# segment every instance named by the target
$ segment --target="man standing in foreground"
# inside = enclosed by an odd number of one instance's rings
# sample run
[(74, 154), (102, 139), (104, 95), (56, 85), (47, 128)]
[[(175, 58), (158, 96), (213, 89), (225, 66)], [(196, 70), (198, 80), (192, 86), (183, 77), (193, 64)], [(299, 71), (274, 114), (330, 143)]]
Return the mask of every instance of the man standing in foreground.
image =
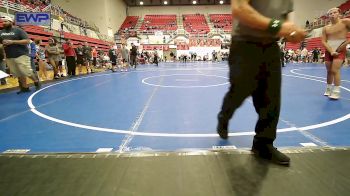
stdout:
[(280, 111), (281, 89), (281, 72), (280, 51), (277, 40), (283, 37), (288, 41), (293, 42), (299, 42), (303, 40), (306, 34), (304, 30), (298, 27), (290, 21), (290, 14), (293, 10), (293, 0), (231, 0), (232, 11), (235, 22), (230, 50), (229, 65), (230, 71), (229, 76), (231, 85), (224, 98), (222, 108), (218, 115), (218, 122), (217, 131), (221, 138), (228, 139), (228, 129), (229, 121), (235, 111), (248, 96), (252, 96), (255, 109), (259, 117), (255, 129), (256, 134), (253, 141), (252, 150), (256, 155), (262, 158), (267, 159), (279, 164), (288, 165), (290, 161), (288, 157), (276, 149), (273, 145), (276, 136), (276, 132)]
[(29, 54), (28, 44), (30, 43), (30, 39), (28, 37), (27, 33), (21, 29), (13, 26), (13, 19), (8, 16), (1, 17), (4, 25), (4, 29), (0, 31), (0, 41), (1, 39), (5, 50), (7, 66), (10, 68), (10, 72), (15, 76), (19, 78), (19, 84), (20, 90), (18, 94), (26, 92), (30, 92), (29, 87), (26, 80), (28, 76), (30, 78), (33, 80), (37, 90), (40, 88), (40, 84), (39, 79), (34, 69), (32, 69)]
[[(350, 43), (350, 42), (347, 38), (348, 29), (350, 28), (350, 19), (346, 18), (347, 19), (340, 19), (339, 17), (340, 11), (339, 13), (339, 8), (332, 8), (327, 12), (330, 19), (331, 23), (323, 28), (322, 38), (322, 42), (326, 49), (325, 56), (325, 61), (327, 72), (327, 86), (324, 95), (332, 99), (336, 100), (340, 98), (340, 81), (341, 83), (340, 69), (346, 57), (346, 45)], [(335, 86), (332, 89), (332, 84)]]

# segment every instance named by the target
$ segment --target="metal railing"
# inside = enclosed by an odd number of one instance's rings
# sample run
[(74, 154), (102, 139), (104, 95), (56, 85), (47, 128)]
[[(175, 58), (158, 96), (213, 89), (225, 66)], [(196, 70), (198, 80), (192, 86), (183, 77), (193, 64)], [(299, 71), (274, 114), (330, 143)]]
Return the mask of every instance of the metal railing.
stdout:
[(36, 12), (36, 10), (31, 7), (26, 5), (18, 4), (14, 2), (6, 0), (2, 0), (0, 4), (0, 6), (6, 8), (7, 10), (7, 14), (9, 14), (9, 10), (11, 10), (19, 12)]

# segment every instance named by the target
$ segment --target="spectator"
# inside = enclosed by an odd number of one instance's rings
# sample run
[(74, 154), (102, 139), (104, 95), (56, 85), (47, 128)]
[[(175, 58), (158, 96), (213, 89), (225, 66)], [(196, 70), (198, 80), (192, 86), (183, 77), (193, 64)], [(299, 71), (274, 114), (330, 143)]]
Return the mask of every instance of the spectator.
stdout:
[(303, 48), (303, 49), (300, 53), (301, 57), (301, 61), (304, 63), (306, 63), (307, 58), (308, 54), (308, 50), (305, 48), (307, 47)]
[(307, 19), (305, 26), (307, 29), (308, 27), (309, 29), (310, 23)]
[(58, 47), (54, 39), (52, 38), (51, 37), (48, 41), (49, 44), (45, 48), (49, 63), (50, 63), (53, 68), (54, 72), (54, 79), (58, 79), (59, 77), (63, 77), (63, 73), (59, 73), (58, 69), (59, 63), (59, 58), (60, 52)]
[(312, 62), (317, 63), (319, 61), (319, 57), (320, 51), (316, 48), (314, 48), (312, 52), (313, 59)]
[(88, 44), (86, 41), (82, 49), (83, 51), (84, 59), (83, 57), (84, 61), (84, 62), (86, 66), (88, 75), (90, 73), (94, 73), (93, 65), (92, 67), (91, 65), (92, 53), (92, 49)]
[[(77, 48), (75, 50), (77, 59), (76, 57), (76, 63), (78, 67), (79, 73), (80, 76), (82, 73), (82, 66), (85, 65), (84, 62), (84, 58), (82, 45), (83, 44), (79, 43)], [(86, 71), (87, 73), (87, 69), (86, 67)]]
[(64, 53), (66, 57), (66, 61), (68, 69), (68, 75), (70, 76), (74, 76), (76, 75), (75, 70), (76, 72), (76, 59), (75, 61), (76, 56), (75, 49), (74, 51), (73, 45), (70, 39), (66, 39), (66, 42), (62, 45), (64, 52)]
[(111, 67), (112, 72), (116, 72), (117, 70), (117, 54), (116, 49), (112, 44), (111, 46), (108, 53), (109, 58), (112, 64), (112, 69)]
[(158, 59), (159, 57), (158, 58), (158, 54), (157, 50), (154, 50), (154, 52), (153, 63), (156, 64), (157, 67), (159, 63)]
[(31, 63), (31, 67), (37, 76), (37, 68), (35, 64), (36, 50), (36, 46), (35, 44), (31, 39), (30, 42), (28, 45), (29, 55)]
[(17, 94), (28, 92), (30, 92), (29, 87), (26, 80), (27, 76), (33, 80), (36, 87), (36, 90), (40, 89), (40, 82), (37, 75), (31, 67), (29, 53), (27, 45), (30, 43), (27, 33), (21, 29), (13, 26), (13, 18), (7, 16), (2, 17), (4, 29), (0, 31), (0, 38), (5, 49), (6, 58), (6, 62), (14, 76), (19, 77), (19, 84), (20, 90)]
[(122, 59), (122, 71), (127, 71), (127, 67), (129, 66), (129, 51), (126, 47), (126, 44), (124, 43), (123, 42), (121, 51)]
[(98, 53), (97, 46), (95, 46), (92, 50), (91, 55), (92, 53), (93, 63), (93, 67), (96, 67), (97, 65), (97, 61)]
[(137, 55), (137, 50), (136, 46), (132, 43), (131, 44), (131, 48), (132, 46), (130, 53), (130, 63), (132, 67), (133, 65), (135, 70), (137, 65), (136, 59)]

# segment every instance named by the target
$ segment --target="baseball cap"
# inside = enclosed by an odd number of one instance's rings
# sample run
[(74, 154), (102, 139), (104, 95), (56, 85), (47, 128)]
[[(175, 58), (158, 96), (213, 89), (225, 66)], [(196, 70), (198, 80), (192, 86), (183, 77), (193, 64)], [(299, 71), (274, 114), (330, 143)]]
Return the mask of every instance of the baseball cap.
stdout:
[(14, 22), (13, 18), (9, 16), (1, 16), (1, 19), (4, 20), (12, 22)]

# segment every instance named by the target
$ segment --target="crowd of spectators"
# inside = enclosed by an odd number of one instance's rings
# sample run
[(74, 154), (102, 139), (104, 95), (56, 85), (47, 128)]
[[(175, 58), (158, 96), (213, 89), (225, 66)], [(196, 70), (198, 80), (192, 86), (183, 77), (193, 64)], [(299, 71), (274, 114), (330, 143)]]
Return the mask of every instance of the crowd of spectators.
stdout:
[(43, 8), (41, 7), (45, 7), (51, 4), (51, 0), (15, 0), (15, 3), (24, 5), (28, 5), (32, 7), (33, 8), (38, 7)]
[(320, 49), (322, 48), (315, 48), (312, 50), (307, 50), (307, 48), (302, 48), (304, 49), (295, 49), (297, 50), (290, 49), (288, 50), (282, 49), (282, 56), (284, 63), (319, 63), (324, 62), (324, 52)]

